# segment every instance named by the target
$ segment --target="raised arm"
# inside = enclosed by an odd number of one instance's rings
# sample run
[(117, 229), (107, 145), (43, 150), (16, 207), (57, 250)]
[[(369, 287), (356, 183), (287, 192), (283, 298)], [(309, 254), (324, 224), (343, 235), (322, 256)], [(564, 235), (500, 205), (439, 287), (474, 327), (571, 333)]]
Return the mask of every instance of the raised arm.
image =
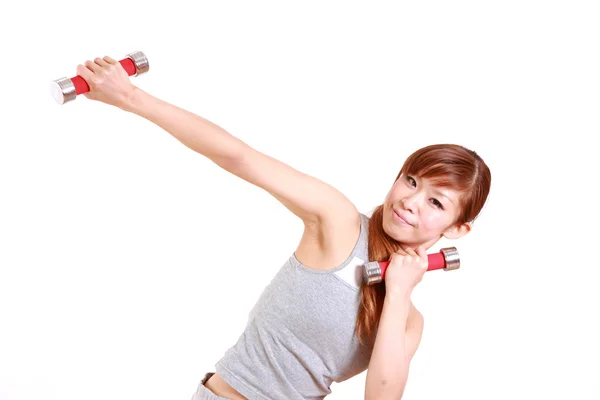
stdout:
[(307, 224), (312, 224), (325, 219), (342, 219), (346, 216), (357, 215), (358, 212), (352, 203), (338, 190), (316, 178), (303, 173), (280, 161), (254, 149), (209, 120), (152, 96), (137, 87), (129, 100), (122, 108), (143, 117), (164, 129), (189, 148), (208, 158), (227, 171), (267, 191)]

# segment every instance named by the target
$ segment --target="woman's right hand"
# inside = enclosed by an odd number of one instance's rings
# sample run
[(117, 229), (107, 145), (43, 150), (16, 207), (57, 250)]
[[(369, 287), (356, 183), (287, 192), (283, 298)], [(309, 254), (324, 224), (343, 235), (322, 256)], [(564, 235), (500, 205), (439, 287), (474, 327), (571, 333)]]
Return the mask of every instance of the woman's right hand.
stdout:
[(385, 278), (386, 292), (389, 292), (410, 294), (416, 285), (421, 281), (424, 274), (428, 268), (428, 257), (423, 246), (419, 246), (415, 250), (405, 247), (401, 248), (391, 255), (389, 264), (385, 274)]

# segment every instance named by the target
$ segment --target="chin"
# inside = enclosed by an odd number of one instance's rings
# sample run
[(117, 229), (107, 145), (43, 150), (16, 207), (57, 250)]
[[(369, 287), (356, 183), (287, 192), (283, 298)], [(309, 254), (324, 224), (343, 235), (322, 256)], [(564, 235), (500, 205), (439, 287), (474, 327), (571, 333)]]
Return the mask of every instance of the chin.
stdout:
[(385, 233), (393, 239), (397, 241), (402, 243), (407, 242), (409, 238), (407, 236), (405, 232), (403, 235), (403, 232), (398, 232), (397, 229), (394, 229), (395, 227), (394, 223), (389, 221), (389, 218), (385, 218), (383, 222), (382, 226)]

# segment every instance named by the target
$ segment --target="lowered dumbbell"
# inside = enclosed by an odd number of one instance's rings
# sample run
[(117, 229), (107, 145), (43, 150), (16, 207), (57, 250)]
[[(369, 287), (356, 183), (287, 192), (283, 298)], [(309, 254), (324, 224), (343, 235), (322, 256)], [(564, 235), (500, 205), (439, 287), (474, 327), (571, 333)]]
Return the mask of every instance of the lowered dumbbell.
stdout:
[[(51, 86), (52, 95), (59, 104), (63, 104), (70, 101), (75, 100), (76, 96), (85, 93), (89, 92), (90, 89), (87, 83), (81, 76), (78, 75), (72, 78), (67, 78), (65, 77), (52, 81)], [(147, 58), (142, 51), (138, 51), (127, 54), (125, 59), (119, 61), (129, 76), (137, 76), (148, 72), (149, 68), (149, 63)]]
[[(459, 269), (460, 265), (460, 259), (456, 247), (442, 248), (439, 253), (428, 254), (428, 271), (440, 269), (447, 271)], [(373, 262), (368, 262), (363, 265), (363, 279), (369, 286), (380, 282), (385, 279), (385, 273), (390, 261), (379, 262), (377, 261), (371, 261)]]

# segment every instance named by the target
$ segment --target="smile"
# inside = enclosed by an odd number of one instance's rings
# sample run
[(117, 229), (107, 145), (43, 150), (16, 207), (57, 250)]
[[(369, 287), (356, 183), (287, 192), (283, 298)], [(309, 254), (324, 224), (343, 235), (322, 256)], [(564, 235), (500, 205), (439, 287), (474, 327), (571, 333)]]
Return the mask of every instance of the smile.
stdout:
[(402, 224), (410, 226), (413, 226), (410, 224), (403, 218), (402, 218), (394, 209), (393, 212), (395, 220)]

